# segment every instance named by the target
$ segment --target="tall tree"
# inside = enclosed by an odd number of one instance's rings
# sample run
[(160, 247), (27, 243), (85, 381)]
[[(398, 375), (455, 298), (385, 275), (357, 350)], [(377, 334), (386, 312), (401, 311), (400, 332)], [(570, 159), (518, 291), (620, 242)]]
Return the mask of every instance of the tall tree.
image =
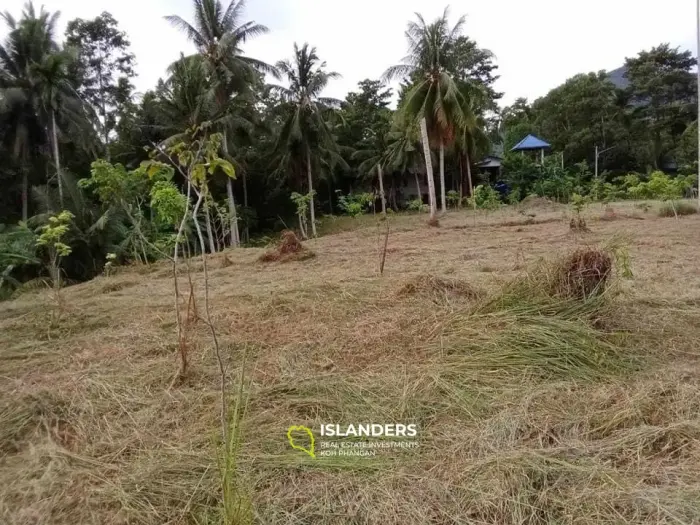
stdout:
[(387, 145), (385, 159), (385, 163), (388, 169), (398, 171), (402, 173), (408, 171), (414, 174), (416, 186), (417, 198), (422, 199), (421, 187), (419, 177), (420, 166), (421, 162), (419, 128), (418, 123), (412, 120), (405, 118), (402, 114), (398, 114), (394, 120), (392, 127), (387, 136)]
[(528, 134), (536, 132), (535, 125), (535, 118), (533, 109), (526, 98), (518, 97), (511, 106), (506, 106), (500, 113), (500, 131), (505, 151), (509, 151), (514, 146)]
[(403, 102), (402, 109), (410, 118), (418, 120), (425, 118), (430, 143), (439, 149), (441, 196), (441, 210), (446, 212), (445, 161), (445, 149), (454, 141), (457, 131), (465, 122), (464, 108), (469, 106), (464, 101), (466, 91), (463, 82), (455, 78), (453, 71), (457, 70), (455, 46), (465, 24), (465, 16), (460, 17), (455, 25), (451, 27), (448, 19), (450, 11), (446, 7), (442, 16), (428, 25), (420, 14), (416, 14), (418, 22), (409, 22), (405, 35), (409, 44), (409, 53), (403, 60), (402, 64), (390, 67), (384, 74), (385, 79), (409, 78), (414, 81)]
[(42, 120), (48, 124), (47, 128), (50, 135), (59, 193), (59, 202), (62, 209), (64, 205), (63, 186), (63, 177), (60, 160), (57, 119), (57, 112), (62, 111), (64, 115), (69, 111), (73, 114), (76, 122), (84, 118), (82, 103), (78, 97), (72, 84), (68, 72), (68, 65), (72, 59), (70, 54), (64, 51), (57, 51), (44, 57), (41, 63), (33, 64), (30, 68), (32, 77), (41, 111), (45, 116)]
[(50, 14), (42, 9), (38, 14), (31, 3), (25, 6), (20, 21), (16, 20), (8, 11), (0, 14), (10, 32), (0, 47), (0, 108), (6, 133), (4, 138), (8, 144), (8, 148), (20, 167), (22, 181), (21, 185), (22, 217), (25, 222), (28, 217), (28, 202), (30, 167), (32, 160), (40, 156), (46, 139), (36, 108), (36, 100), (30, 75), (30, 67), (33, 63), (42, 61), (44, 56), (57, 48), (54, 38), (55, 26), (59, 13)]
[(455, 78), (464, 83), (475, 84), (481, 86), (484, 96), (484, 110), (497, 110), (497, 100), (502, 99), (503, 93), (495, 91), (494, 84), (501, 77), (495, 73), (499, 66), (495, 62), (495, 55), (488, 49), (480, 48), (476, 42), (467, 36), (459, 35), (454, 41), (449, 51), (451, 56), (446, 62)]
[(280, 93), (284, 106), (285, 119), (279, 134), (276, 149), (283, 163), (295, 169), (305, 167), (310, 198), (310, 216), (313, 236), (316, 236), (312, 163), (315, 158), (317, 163), (325, 155), (338, 157), (336, 142), (324, 117), (324, 112), (329, 109), (339, 107), (340, 101), (321, 95), (330, 80), (340, 77), (338, 73), (325, 71), (326, 63), (320, 61), (315, 48), (305, 43), (300, 49), (295, 42), (293, 61), (282, 60), (275, 65), (287, 82), (289, 87), (273, 86), (274, 91)]
[(628, 92), (631, 97), (631, 110), (636, 120), (638, 133), (646, 135), (651, 155), (649, 159), (654, 167), (660, 167), (663, 157), (675, 149), (681, 136), (689, 124), (697, 118), (697, 89), (696, 80), (691, 70), (697, 63), (691, 52), (672, 48), (667, 44), (663, 44), (648, 51), (642, 51), (637, 57), (626, 60), (626, 76), (630, 83)]
[(470, 99), (465, 98), (464, 104), (471, 104), (471, 106), (464, 108), (465, 120), (464, 124), (458, 129), (455, 141), (455, 147), (458, 157), (458, 161), (460, 172), (460, 202), (464, 192), (464, 172), (466, 171), (469, 195), (473, 197), (473, 183), (471, 169), (472, 161), (488, 153), (491, 146), (491, 142), (485, 131), (486, 127), (486, 123), (483, 114), (483, 109), (477, 105), (478, 99), (474, 97)]
[[(255, 83), (257, 74), (261, 72), (275, 73), (274, 68), (259, 60), (243, 55), (242, 46), (250, 39), (268, 32), (268, 28), (252, 21), (242, 22), (245, 0), (232, 0), (225, 8), (219, 0), (194, 0), (194, 25), (175, 15), (165, 17), (171, 24), (184, 32), (206, 61), (213, 83), (212, 87), (219, 112), (225, 115), (231, 107), (229, 100), (233, 94), (249, 93), (251, 85)], [(231, 178), (227, 176), (227, 189), (231, 222), (231, 245), (239, 245), (238, 222)], [(229, 160), (234, 160), (228, 152), (228, 132), (230, 128), (226, 119), (221, 119), (220, 126), (223, 136), (222, 144), (224, 156)]]
[(353, 166), (361, 176), (377, 176), (383, 213), (386, 213), (386, 194), (384, 184), (384, 175), (386, 147), (386, 139), (391, 127), (392, 111), (388, 108), (392, 97), (392, 90), (384, 87), (380, 81), (366, 79), (358, 83), (359, 92), (350, 92), (341, 104), (341, 113), (343, 124), (338, 135), (338, 143), (343, 146), (344, 151), (351, 152), (349, 159)]
[(72, 57), (71, 53), (60, 49), (54, 39), (56, 23), (59, 13), (50, 14), (42, 9), (38, 12), (28, 2), (18, 22), (8, 12), (2, 16), (11, 31), (7, 40), (0, 48), (0, 99), (3, 112), (14, 126), (12, 139), (14, 156), (19, 160), (23, 173), (23, 217), (27, 216), (27, 194), (28, 188), (27, 165), (31, 156), (43, 153), (41, 146), (45, 143), (40, 137), (42, 129), (46, 131), (52, 145), (53, 155), (59, 192), (63, 203), (63, 188), (59, 149), (59, 126), (66, 134), (83, 128), (87, 117), (68, 70)]
[[(535, 101), (532, 107), (536, 131), (551, 143), (555, 151), (561, 151), (570, 164), (584, 160), (593, 161), (595, 146), (604, 149), (615, 146), (604, 159), (610, 167), (617, 161), (622, 159), (628, 154), (627, 133), (624, 124), (624, 108), (619, 104), (615, 87), (608, 79), (604, 71), (599, 73), (579, 74), (569, 79), (562, 85), (552, 90), (545, 96)], [(514, 140), (523, 139), (523, 135)]]
[(94, 108), (95, 113), (99, 115), (101, 127), (101, 135), (106, 155), (109, 160), (110, 136), (116, 125), (118, 118), (130, 96), (133, 87), (130, 80), (135, 76), (134, 67), (135, 57), (129, 50), (130, 43), (125, 33), (119, 30), (117, 22), (110, 13), (104, 11), (101, 15), (91, 20), (75, 19), (68, 23), (66, 31), (66, 45), (75, 48), (78, 54), (72, 71), (78, 81), (78, 91), (82, 99)]

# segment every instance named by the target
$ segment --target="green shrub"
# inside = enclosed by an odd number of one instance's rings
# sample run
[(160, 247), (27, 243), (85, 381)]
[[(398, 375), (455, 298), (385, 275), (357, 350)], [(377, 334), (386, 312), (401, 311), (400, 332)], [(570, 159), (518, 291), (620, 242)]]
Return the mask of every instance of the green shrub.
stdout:
[(371, 193), (361, 193), (355, 194), (351, 193), (347, 195), (342, 195), (339, 190), (335, 192), (338, 194), (338, 205), (344, 212), (353, 217), (356, 217), (363, 214), (368, 207), (374, 204), (374, 195)]
[(629, 187), (627, 191), (630, 197), (636, 199), (659, 199), (665, 201), (679, 199), (693, 186), (695, 179), (694, 175), (684, 176), (680, 175), (676, 177), (672, 178), (660, 171), (656, 171), (651, 174), (648, 182), (641, 182), (634, 186)]
[(451, 207), (455, 208), (459, 205), (460, 201), (460, 197), (458, 192), (454, 190), (451, 190), (446, 193), (446, 200), (449, 207)]
[(422, 200), (418, 198), (419, 199), (414, 199), (408, 202), (407, 206), (408, 211), (423, 212), (427, 211), (428, 207), (424, 204)]
[(37, 237), (35, 233), (21, 222), (18, 226), (6, 226), (0, 223), (0, 298), (9, 297), (13, 290), (21, 285), (17, 277), (24, 267), (37, 265), (41, 262), (36, 255), (36, 245)]
[(477, 208), (484, 209), (498, 209), (501, 205), (500, 196), (498, 192), (489, 186), (479, 185), (474, 188), (474, 195), (468, 199), (468, 205), (473, 208), (475, 204)]

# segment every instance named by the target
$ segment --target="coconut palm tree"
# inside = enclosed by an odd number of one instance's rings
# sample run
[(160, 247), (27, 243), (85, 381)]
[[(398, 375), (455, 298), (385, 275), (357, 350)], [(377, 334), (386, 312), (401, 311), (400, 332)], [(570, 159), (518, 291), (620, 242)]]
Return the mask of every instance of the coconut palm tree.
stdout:
[(459, 159), (460, 173), (460, 191), (463, 195), (463, 171), (466, 167), (469, 195), (473, 196), (473, 184), (471, 170), (472, 160), (488, 153), (492, 144), (486, 131), (486, 123), (483, 108), (479, 106), (486, 101), (484, 92), (477, 89), (471, 89), (473, 86), (466, 86), (467, 92), (464, 97), (463, 113), (465, 117), (463, 124), (457, 131), (454, 146)]
[(21, 167), (22, 177), (22, 217), (25, 222), (28, 217), (29, 163), (41, 154), (46, 138), (43, 132), (43, 127), (36, 110), (36, 104), (30, 72), (31, 65), (42, 61), (47, 54), (54, 52), (57, 48), (53, 37), (58, 13), (50, 14), (42, 9), (38, 14), (31, 3), (26, 5), (19, 22), (8, 11), (0, 14), (9, 31), (5, 41), (0, 46), (0, 113), (6, 130), (9, 149)]
[(215, 105), (210, 88), (209, 76), (205, 61), (200, 55), (185, 56), (181, 55), (180, 59), (170, 65), (168, 69), (169, 77), (159, 87), (159, 100), (164, 131), (169, 135), (164, 143), (169, 144), (180, 140), (186, 135), (187, 131), (212, 119), (215, 111)]
[[(164, 129), (168, 135), (163, 144), (171, 144), (187, 138), (188, 131), (207, 122), (218, 128), (224, 128), (232, 132), (228, 137), (230, 141), (252, 130), (253, 125), (248, 119), (247, 108), (235, 106), (245, 100), (245, 95), (233, 97), (222, 106), (216, 102), (214, 90), (210, 89), (210, 80), (206, 60), (201, 55), (183, 56), (169, 67), (170, 77), (160, 86), (159, 99)], [(210, 198), (204, 201), (203, 209), (212, 253), (216, 251), (212, 232), (210, 212)], [(234, 161), (238, 174), (242, 171), (240, 163)], [(239, 153), (239, 160), (244, 156)]]
[(59, 127), (56, 122), (60, 117), (64, 130), (73, 130), (77, 132), (86, 131), (86, 124), (90, 120), (86, 105), (82, 101), (74, 88), (68, 72), (69, 65), (74, 59), (74, 55), (68, 51), (62, 50), (45, 56), (41, 62), (32, 64), (30, 68), (30, 78), (32, 79), (42, 121), (47, 123), (47, 131), (50, 135), (59, 193), (59, 202), (63, 209), (63, 185), (59, 149)]
[(421, 15), (417, 14), (417, 22), (409, 22), (405, 35), (409, 44), (409, 53), (403, 60), (401, 64), (390, 67), (384, 74), (384, 79), (390, 81), (396, 79), (408, 78), (413, 81), (405, 98), (401, 109), (408, 117), (418, 121), (425, 118), (428, 135), (431, 146), (439, 148), (441, 194), (441, 211), (446, 212), (446, 196), (444, 166), (445, 149), (454, 141), (457, 131), (465, 122), (464, 109), (465, 105), (463, 91), (458, 80), (452, 75), (454, 55), (452, 51), (456, 40), (461, 35), (465, 22), (465, 16), (460, 17), (455, 25), (451, 27), (448, 19), (449, 11), (446, 7), (442, 16), (428, 25)]
[[(421, 192), (419, 175), (421, 161), (420, 148), (420, 143), (418, 124), (414, 121), (408, 121), (399, 115), (393, 126), (392, 130), (388, 133), (386, 138), (387, 144), (385, 156), (385, 166), (390, 170), (404, 173), (407, 171), (414, 173), (415, 178), (417, 197), (421, 199)], [(431, 198), (431, 203), (434, 196), (434, 194)]]
[(386, 137), (376, 133), (372, 130), (368, 130), (374, 135), (365, 140), (364, 144), (360, 144), (360, 148), (352, 154), (351, 159), (361, 161), (357, 169), (359, 173), (363, 175), (372, 176), (376, 175), (378, 180), (382, 210), (382, 214), (386, 215), (386, 196), (384, 186), (384, 168), (387, 162)]
[[(55, 26), (59, 13), (50, 14), (42, 9), (37, 13), (32, 4), (28, 2), (18, 23), (8, 12), (2, 15), (10, 30), (7, 40), (0, 48), (0, 109), (14, 115), (14, 155), (25, 163), (29, 155), (36, 154), (39, 143), (37, 139), (37, 129), (46, 129), (52, 146), (61, 206), (63, 202), (63, 186), (59, 150), (59, 130), (69, 133), (86, 131), (89, 116), (72, 83), (68, 71), (74, 55), (67, 50), (61, 50), (54, 40)], [(26, 215), (27, 201), (26, 168), (23, 175), (23, 215)]]
[[(268, 32), (268, 28), (252, 21), (242, 22), (245, 0), (232, 0), (225, 8), (220, 0), (193, 0), (195, 24), (189, 23), (180, 17), (175, 15), (164, 17), (174, 26), (183, 31), (196, 47), (198, 53), (204, 57), (211, 76), (213, 95), (220, 113), (226, 113), (232, 95), (248, 92), (258, 73), (275, 73), (275, 69), (262, 61), (243, 55), (242, 47), (248, 40)], [(239, 241), (236, 211), (231, 179), (227, 177), (227, 189), (231, 222), (231, 244), (235, 246)], [(222, 143), (224, 155), (228, 160), (232, 160), (228, 152), (228, 141), (227, 132), (231, 130), (223, 118), (220, 122), (220, 129), (224, 136)]]
[(310, 198), (310, 216), (313, 236), (317, 235), (315, 221), (313, 176), (312, 172), (313, 160), (318, 165), (323, 158), (333, 157), (331, 164), (340, 162), (344, 164), (338, 153), (334, 137), (326, 121), (324, 113), (331, 109), (339, 107), (340, 101), (320, 95), (330, 80), (341, 77), (338, 73), (325, 71), (326, 63), (320, 61), (315, 47), (310, 47), (306, 42), (300, 49), (295, 42), (293, 61), (283, 60), (278, 62), (276, 66), (282, 76), (287, 80), (289, 87), (277, 86), (271, 88), (281, 96), (284, 119), (277, 141), (276, 150), (283, 164), (292, 165), (297, 168), (305, 167)]

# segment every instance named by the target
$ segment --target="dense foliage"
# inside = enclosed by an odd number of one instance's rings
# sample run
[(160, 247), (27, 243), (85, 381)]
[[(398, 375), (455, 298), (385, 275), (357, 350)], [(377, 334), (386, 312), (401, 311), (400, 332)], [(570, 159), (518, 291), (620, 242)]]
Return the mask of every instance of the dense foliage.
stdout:
[[(419, 16), (406, 27), (408, 54), (401, 63), (388, 69), (383, 78), (400, 81), (398, 110), (391, 110), (393, 91), (381, 80), (365, 79), (341, 101), (324, 96), (324, 89), (335, 77), (312, 44), (295, 45), (290, 58), (271, 65), (244, 54), (244, 43), (267, 32), (267, 27), (244, 19), (244, 1), (194, 0), (192, 20), (174, 15), (165, 18), (192, 41), (197, 53), (179, 58), (153, 89), (137, 96), (132, 85), (135, 60), (128, 38), (108, 12), (90, 20), (69, 20), (64, 38), (56, 33), (57, 14), (27, 4), (20, 15), (2, 14), (9, 33), (0, 46), (0, 270), (0, 286), (5, 294), (22, 282), (44, 276), (72, 281), (90, 278), (117, 264), (153, 261), (171, 252), (180, 223), (186, 251), (197, 253), (196, 224), (205, 226), (208, 252), (248, 242), (251, 237), (292, 225), (305, 237), (314, 235), (319, 214), (425, 210), (426, 166), (418, 123), (426, 120), (427, 146), (435, 157), (435, 185), (442, 208), (470, 205), (487, 208), (535, 194), (566, 202), (575, 194), (597, 199), (658, 197), (671, 200), (690, 193), (697, 164), (697, 126), (695, 112), (694, 57), (664, 44), (626, 61), (628, 87), (619, 90), (603, 72), (578, 75), (531, 104), (522, 99), (500, 110), (495, 56), (464, 34), (464, 16), (451, 25), (448, 12), (430, 23)], [(487, 154), (509, 147), (532, 131), (553, 144), (553, 154), (541, 165), (531, 157), (506, 154), (501, 175), (478, 173), (477, 162)], [(206, 188), (192, 192), (182, 168), (203, 152), (191, 151), (194, 144), (211, 144), (213, 136), (219, 150), (212, 165), (200, 162), (207, 174)], [(40, 240), (60, 216), (61, 241)], [(595, 146), (603, 150), (598, 179), (593, 174)], [(202, 198), (195, 218), (189, 211), (197, 193)], [(681, 173), (669, 179), (662, 171)]]

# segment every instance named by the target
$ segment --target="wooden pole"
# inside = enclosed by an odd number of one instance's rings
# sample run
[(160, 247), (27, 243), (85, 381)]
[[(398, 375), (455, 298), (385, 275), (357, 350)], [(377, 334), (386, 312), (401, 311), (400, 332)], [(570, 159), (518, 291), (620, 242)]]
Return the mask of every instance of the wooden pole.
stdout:
[(595, 177), (597, 180), (598, 176), (598, 162), (599, 150), (597, 144), (595, 147)]

